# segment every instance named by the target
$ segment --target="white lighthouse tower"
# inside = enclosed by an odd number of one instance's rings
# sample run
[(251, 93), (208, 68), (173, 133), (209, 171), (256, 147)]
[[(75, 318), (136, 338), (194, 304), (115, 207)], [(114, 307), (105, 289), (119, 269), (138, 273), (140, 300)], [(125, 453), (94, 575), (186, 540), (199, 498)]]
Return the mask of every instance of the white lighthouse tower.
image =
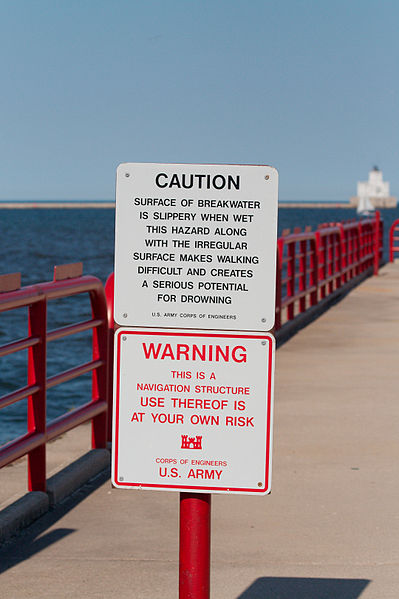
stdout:
[(396, 207), (397, 199), (390, 196), (390, 187), (389, 182), (384, 182), (382, 172), (376, 165), (369, 173), (368, 181), (361, 181), (357, 183), (357, 196), (350, 199), (350, 203), (355, 206), (359, 206), (359, 202), (364, 202), (364, 198), (367, 198), (370, 204), (370, 208), (382, 208), (386, 207), (392, 208)]

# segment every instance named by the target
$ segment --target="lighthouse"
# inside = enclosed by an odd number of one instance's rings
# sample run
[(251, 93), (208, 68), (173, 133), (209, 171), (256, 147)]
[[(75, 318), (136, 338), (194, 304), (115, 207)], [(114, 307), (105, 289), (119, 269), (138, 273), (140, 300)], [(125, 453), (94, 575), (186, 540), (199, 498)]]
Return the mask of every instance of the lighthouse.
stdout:
[(359, 181), (357, 184), (357, 196), (349, 198), (351, 205), (358, 206), (359, 202), (359, 198), (368, 198), (374, 208), (395, 208), (397, 204), (397, 199), (391, 196), (390, 195), (390, 187), (389, 182), (384, 181), (382, 171), (376, 166), (369, 172), (368, 181)]

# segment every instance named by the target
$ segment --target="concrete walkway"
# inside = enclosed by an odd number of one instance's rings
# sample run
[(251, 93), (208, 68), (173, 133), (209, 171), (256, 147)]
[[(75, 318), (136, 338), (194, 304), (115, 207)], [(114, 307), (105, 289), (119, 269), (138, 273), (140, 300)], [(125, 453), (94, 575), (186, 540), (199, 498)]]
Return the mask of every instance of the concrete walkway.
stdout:
[[(212, 563), (212, 598), (220, 599), (396, 599), (399, 595), (399, 400), (399, 264), (386, 266), (379, 276), (367, 280), (339, 303), (281, 347), (277, 352), (273, 494), (267, 497), (213, 496)], [(177, 597), (178, 493), (114, 491), (105, 477), (81, 491), (44, 517), (0, 552), (0, 596), (11, 599), (44, 598), (170, 599)]]

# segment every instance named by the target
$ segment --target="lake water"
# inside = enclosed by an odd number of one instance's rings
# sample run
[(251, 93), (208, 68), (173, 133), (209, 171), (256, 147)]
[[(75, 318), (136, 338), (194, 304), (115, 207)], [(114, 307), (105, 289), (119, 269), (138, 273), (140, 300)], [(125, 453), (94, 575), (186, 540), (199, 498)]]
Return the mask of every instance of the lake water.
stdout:
[[(114, 209), (74, 209), (0, 209), (0, 248), (2, 259), (0, 273), (22, 272), (22, 286), (52, 280), (54, 265), (75, 262), (83, 262), (85, 274), (95, 275), (104, 282), (113, 269)], [(355, 209), (323, 208), (286, 208), (279, 211), (279, 232), (286, 228), (303, 227), (310, 224), (314, 230), (321, 222), (339, 222), (356, 217)], [(91, 346), (89, 335), (83, 334), (49, 344), (48, 353), (48, 376), (90, 359)], [(48, 397), (47, 418), (51, 419), (87, 401), (90, 397), (90, 375), (74, 380), (49, 391)], [(83, 299), (75, 298), (50, 303), (48, 317), (50, 329), (91, 317), (88, 297)], [(26, 351), (0, 359), (0, 396), (26, 384)], [(0, 410), (0, 444), (26, 432), (26, 418), (27, 400)], [(0, 313), (0, 345), (26, 335), (26, 308), (8, 313)], [(387, 209), (382, 211), (384, 222), (384, 241), (385, 260), (388, 256), (388, 233), (390, 225), (399, 215), (399, 209)]]

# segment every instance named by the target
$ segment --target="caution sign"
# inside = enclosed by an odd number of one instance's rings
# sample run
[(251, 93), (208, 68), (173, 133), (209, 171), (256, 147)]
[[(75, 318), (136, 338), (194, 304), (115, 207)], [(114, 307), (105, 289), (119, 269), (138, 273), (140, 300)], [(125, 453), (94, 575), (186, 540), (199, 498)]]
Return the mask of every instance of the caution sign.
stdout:
[(132, 328), (120, 329), (116, 331), (115, 347), (114, 406), (114, 426), (112, 468), (112, 481), (115, 487), (222, 493), (263, 494), (270, 493), (273, 398), (274, 338), (269, 333), (231, 333), (221, 332), (154, 330)]
[(115, 245), (115, 321), (122, 326), (136, 326), (268, 331), (274, 326), (277, 228), (278, 173), (274, 168), (266, 166), (127, 163), (119, 166), (117, 173)]

